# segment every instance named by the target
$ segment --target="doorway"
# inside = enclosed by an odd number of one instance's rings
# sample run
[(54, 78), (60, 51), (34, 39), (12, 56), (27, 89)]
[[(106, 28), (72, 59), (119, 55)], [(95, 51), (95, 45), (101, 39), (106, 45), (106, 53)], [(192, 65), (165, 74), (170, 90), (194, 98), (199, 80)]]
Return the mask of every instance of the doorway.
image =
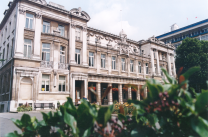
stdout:
[(75, 84), (75, 104), (76, 104), (85, 96), (84, 93), (84, 81), (77, 81), (76, 79)]
[(106, 91), (106, 90), (108, 86), (108, 84), (106, 83), (101, 83), (101, 104), (104, 105), (108, 105), (108, 95), (107, 95), (102, 99), (103, 96), (105, 91)]

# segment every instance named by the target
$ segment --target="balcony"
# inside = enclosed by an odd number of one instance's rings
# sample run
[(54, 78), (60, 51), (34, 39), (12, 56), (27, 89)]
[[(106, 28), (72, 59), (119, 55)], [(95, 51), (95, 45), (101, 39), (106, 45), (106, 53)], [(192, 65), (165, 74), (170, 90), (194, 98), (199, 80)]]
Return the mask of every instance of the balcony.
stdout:
[(41, 65), (39, 66), (43, 67), (48, 68), (53, 68), (53, 61), (41, 61)]
[(68, 70), (68, 64), (62, 63), (58, 63), (58, 69), (63, 69)]

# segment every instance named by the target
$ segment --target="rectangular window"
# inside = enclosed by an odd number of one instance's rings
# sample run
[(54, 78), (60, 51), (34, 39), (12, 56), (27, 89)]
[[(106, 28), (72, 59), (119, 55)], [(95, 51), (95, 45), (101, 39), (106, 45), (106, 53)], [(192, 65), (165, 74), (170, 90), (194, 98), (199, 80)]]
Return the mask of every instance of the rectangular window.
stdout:
[(148, 63), (146, 63), (146, 74), (148, 74)]
[(141, 73), (141, 62), (138, 62), (138, 73)]
[(122, 65), (122, 71), (125, 71), (125, 58), (123, 58), (121, 59)]
[(103, 54), (101, 54), (101, 68), (105, 68), (105, 55)]
[(65, 63), (65, 47), (64, 46), (60, 46), (60, 63)]
[(14, 37), (12, 40), (11, 52), (10, 55), (11, 53), (10, 57), (14, 56), (13, 55), (13, 49), (15, 42), (14, 41)]
[(157, 69), (156, 64), (154, 64), (155, 74)]
[(50, 44), (43, 43), (42, 46), (42, 60), (45, 61), (50, 61)]
[(6, 54), (7, 57), (7, 61), (9, 58), (9, 44), (7, 44), (7, 56)]
[(156, 51), (157, 50), (153, 49), (154, 60), (156, 57)]
[(50, 22), (43, 21), (43, 33), (50, 33)]
[(133, 71), (134, 61), (132, 60), (130, 60), (130, 71), (133, 72), (134, 70)]
[(4, 59), (5, 53), (5, 47), (3, 50), (3, 55), (2, 59), (3, 59), (2, 63), (4, 64), (4, 61), (5, 57)]
[(116, 68), (116, 57), (112, 57), (112, 69), (115, 70)]
[(45, 91), (49, 91), (50, 79), (50, 75), (48, 75), (42, 74), (42, 89), (40, 90)]
[(160, 66), (160, 72), (163, 77), (163, 75), (162, 66)]
[(81, 29), (80, 28), (76, 28), (75, 36), (76, 40), (81, 40)]
[(66, 91), (65, 88), (66, 87), (65, 84), (66, 83), (65, 80), (65, 76), (59, 76), (59, 91), (63, 91), (62, 92)]
[(24, 39), (24, 57), (29, 58), (31, 57), (32, 49), (32, 40), (28, 39)]
[(75, 49), (75, 60), (77, 64), (80, 64), (80, 49)]
[(34, 15), (27, 13), (26, 14), (26, 19), (25, 28), (33, 29), (33, 21)]
[(89, 52), (89, 66), (93, 67), (94, 65), (94, 53), (93, 52)]
[(60, 25), (58, 25), (58, 28), (60, 32), (60, 35), (64, 37), (64, 26)]

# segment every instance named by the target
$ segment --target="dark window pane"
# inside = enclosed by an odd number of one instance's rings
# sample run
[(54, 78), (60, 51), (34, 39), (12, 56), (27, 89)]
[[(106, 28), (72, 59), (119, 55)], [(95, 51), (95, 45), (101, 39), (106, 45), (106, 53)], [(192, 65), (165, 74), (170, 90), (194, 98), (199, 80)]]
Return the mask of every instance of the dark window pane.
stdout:
[(61, 84), (59, 84), (59, 91), (63, 91), (61, 89)]
[(65, 91), (65, 85), (63, 85), (63, 91)]
[(75, 60), (77, 63), (77, 54), (75, 54)]
[(78, 64), (80, 64), (80, 54), (78, 54)]
[(46, 91), (49, 91), (49, 85), (46, 85)]

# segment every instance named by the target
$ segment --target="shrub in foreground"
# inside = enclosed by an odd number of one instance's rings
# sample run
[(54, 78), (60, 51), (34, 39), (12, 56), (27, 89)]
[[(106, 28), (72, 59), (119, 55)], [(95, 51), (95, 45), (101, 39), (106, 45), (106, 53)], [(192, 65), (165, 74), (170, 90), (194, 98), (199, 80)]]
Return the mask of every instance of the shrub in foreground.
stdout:
[[(117, 118), (112, 118), (111, 114), (114, 112), (114, 105), (107, 107), (101, 107), (98, 111), (95, 106), (84, 100), (81, 101), (81, 105), (76, 109), (70, 97), (68, 98), (66, 103), (60, 107), (60, 109), (53, 113), (51, 111), (47, 114), (42, 112), (43, 117), (43, 121), (38, 121), (35, 117), (31, 118), (28, 114), (24, 114), (20, 120), (13, 120), (16, 126), (22, 130), (22, 134), (17, 133), (17, 131), (8, 134), (7, 136), (14, 137), (34, 137), (38, 136), (45, 137), (69, 137), (67, 136), (80, 137), (96, 136), (113, 137), (117, 136), (120, 137), (166, 137), (197, 136), (206, 137), (208, 134), (208, 120), (207, 116), (208, 112), (208, 91), (203, 90), (201, 94), (195, 93), (195, 97), (194, 99), (187, 90), (188, 86), (187, 82), (190, 75), (199, 70), (201, 68), (195, 67), (190, 69), (185, 73), (179, 77), (179, 82), (173, 78), (169, 76), (165, 70), (163, 71), (167, 78), (168, 82), (164, 81), (165, 85), (153, 79), (147, 80), (146, 84), (143, 88), (147, 86), (149, 90), (147, 98), (141, 101), (131, 100), (128, 101), (129, 104), (133, 103), (135, 108), (132, 114), (132, 117), (119, 113)], [(119, 107), (119, 112), (123, 112), (124, 107)]]

